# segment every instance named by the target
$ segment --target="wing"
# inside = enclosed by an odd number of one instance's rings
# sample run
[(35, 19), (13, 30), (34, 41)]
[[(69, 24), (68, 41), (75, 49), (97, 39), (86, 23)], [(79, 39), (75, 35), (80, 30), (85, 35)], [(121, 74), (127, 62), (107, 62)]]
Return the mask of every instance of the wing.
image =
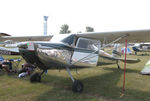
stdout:
[(17, 48), (8, 48), (0, 47), (0, 54), (7, 55), (19, 55), (19, 49)]
[(10, 40), (22, 42), (20, 41), (49, 41), (53, 36), (54, 35), (50, 35), (48, 36), (15, 36), (17, 37), (13, 36), (2, 36), (0, 37), (0, 41)]
[(125, 31), (121, 31), (105, 32), (96, 32), (84, 33), (80, 33), (76, 35), (79, 37), (89, 38), (99, 40), (102, 42), (105, 40), (109, 43), (114, 41), (115, 40), (119, 38), (121, 38), (118, 42), (122, 43), (123, 41), (124, 43), (126, 38), (128, 42), (134, 42), (132, 43), (139, 42), (150, 42), (150, 29), (148, 30), (139, 30)]

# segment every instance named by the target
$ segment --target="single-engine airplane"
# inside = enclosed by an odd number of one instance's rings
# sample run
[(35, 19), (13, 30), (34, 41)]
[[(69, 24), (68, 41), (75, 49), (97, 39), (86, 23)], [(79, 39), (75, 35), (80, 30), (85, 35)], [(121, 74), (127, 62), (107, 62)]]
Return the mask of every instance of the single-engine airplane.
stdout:
[[(129, 42), (148, 42), (150, 39), (149, 34), (150, 36), (150, 30), (136, 30), (132, 31), (126, 31), (106, 32), (93, 32), (87, 33), (69, 34), (65, 34), (53, 35), (51, 40), (49, 41), (31, 41), (22, 43), (18, 45), (21, 56), (28, 62), (32, 64), (34, 64), (38, 67), (44, 71), (40, 73), (35, 73), (31, 75), (30, 80), (32, 82), (40, 82), (41, 80), (41, 75), (48, 69), (57, 68), (55, 69), (62, 68), (66, 68), (67, 71), (70, 77), (73, 82), (72, 89), (73, 92), (82, 92), (83, 90), (83, 85), (81, 81), (74, 79), (70, 71), (71, 68), (78, 68), (89, 67), (105, 65), (110, 64), (117, 64), (119, 68), (118, 62), (120, 61), (124, 62), (126, 60), (122, 58), (121, 58), (119, 53), (115, 50), (113, 50), (112, 55), (102, 50), (102, 49), (106, 47), (108, 45), (101, 47), (101, 42), (103, 42), (103, 39), (107, 38), (107, 42), (111, 43), (110, 44), (118, 42), (119, 43), (125, 42), (126, 38)], [(136, 63), (140, 61), (139, 59), (128, 59), (128, 57), (126, 63)]]

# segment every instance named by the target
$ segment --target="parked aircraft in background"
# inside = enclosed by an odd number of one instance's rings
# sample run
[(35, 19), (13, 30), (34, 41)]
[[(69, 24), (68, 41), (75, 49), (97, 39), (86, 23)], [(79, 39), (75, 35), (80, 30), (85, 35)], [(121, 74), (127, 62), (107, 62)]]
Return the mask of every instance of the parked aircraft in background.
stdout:
[[(81, 68), (98, 66), (112, 64), (117, 64), (119, 68), (118, 62), (120, 61), (124, 62), (125, 60), (126, 59), (120, 57), (120, 56), (116, 50), (113, 50), (113, 54), (110, 54), (102, 50), (103, 49), (108, 45), (116, 42), (123, 43), (124, 43), (126, 38), (129, 42), (146, 42), (150, 41), (150, 30), (136, 30), (134, 31), (127, 31), (107, 32), (93, 32), (89, 33), (69, 34), (54, 35), (51, 40), (52, 41), (35, 41), (25, 42), (18, 45), (21, 56), (28, 62), (35, 65), (36, 66), (43, 70), (43, 72), (39, 73), (35, 73), (31, 75), (30, 80), (32, 82), (40, 82), (41, 80), (41, 75), (48, 69), (56, 68), (57, 69), (65, 68), (73, 82), (72, 89), (73, 92), (82, 92), (83, 90), (83, 85), (81, 81), (74, 79), (70, 71), (71, 68)], [(136, 63), (140, 61), (139, 59), (128, 59), (127, 57), (126, 62), (129, 63)], [(101, 41), (102, 43), (104, 38), (107, 38), (107, 42), (110, 43), (106, 45), (102, 47), (101, 46)]]
[(150, 43), (137, 43), (131, 48), (134, 50), (136, 55), (137, 55), (137, 52), (145, 52), (146, 55), (146, 52), (150, 52)]

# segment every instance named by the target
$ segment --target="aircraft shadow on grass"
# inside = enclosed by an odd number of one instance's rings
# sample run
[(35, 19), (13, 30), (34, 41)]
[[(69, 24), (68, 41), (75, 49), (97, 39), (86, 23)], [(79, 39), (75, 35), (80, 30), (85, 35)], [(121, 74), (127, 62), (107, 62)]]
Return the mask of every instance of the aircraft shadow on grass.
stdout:
[[(100, 97), (107, 99), (119, 100), (138, 101), (142, 101), (144, 98), (144, 101), (150, 101), (150, 95), (149, 97), (150, 91), (146, 92), (138, 90), (132, 89), (126, 89), (125, 95), (124, 97), (120, 97), (122, 91), (122, 87), (117, 87), (118, 82), (120, 81), (120, 77), (122, 76), (124, 71), (123, 69), (119, 69), (107, 67), (102, 68), (105, 70), (112, 71), (101, 75), (89, 77), (87, 78), (81, 79), (79, 80), (83, 81), (84, 86), (84, 90), (82, 94), (76, 93), (72, 93), (71, 89), (72, 83), (72, 82), (69, 77), (67, 78), (61, 77), (61, 76), (43, 75), (42, 83), (46, 85), (51, 86), (54, 88), (44, 93), (37, 97), (36, 101), (48, 101), (51, 99), (56, 99), (56, 97), (60, 98), (62, 100), (68, 99), (71, 100), (76, 100), (79, 98), (77, 97), (85, 96), (87, 97), (84, 97), (84, 100), (87, 101), (90, 99), (86, 96), (96, 97), (97, 98), (102, 98)], [(140, 71), (136, 70), (126, 69), (126, 72), (129, 73), (137, 73)], [(10, 75), (9, 77), (15, 77)], [(27, 79), (22, 79), (25, 80), (29, 80)], [(71, 97), (69, 96), (73, 96), (73, 98)], [(126, 86), (128, 86), (127, 84)], [(65, 90), (62, 90), (63, 89)]]

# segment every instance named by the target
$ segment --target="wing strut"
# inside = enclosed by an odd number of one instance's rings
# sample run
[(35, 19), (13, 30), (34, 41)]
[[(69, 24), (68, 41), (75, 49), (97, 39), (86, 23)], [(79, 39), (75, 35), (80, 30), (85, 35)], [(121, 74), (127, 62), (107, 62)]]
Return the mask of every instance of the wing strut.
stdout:
[(113, 41), (102, 47), (100, 48), (103, 49), (108, 46), (122, 39), (123, 38), (128, 36), (128, 34), (126, 34), (122, 36)]

